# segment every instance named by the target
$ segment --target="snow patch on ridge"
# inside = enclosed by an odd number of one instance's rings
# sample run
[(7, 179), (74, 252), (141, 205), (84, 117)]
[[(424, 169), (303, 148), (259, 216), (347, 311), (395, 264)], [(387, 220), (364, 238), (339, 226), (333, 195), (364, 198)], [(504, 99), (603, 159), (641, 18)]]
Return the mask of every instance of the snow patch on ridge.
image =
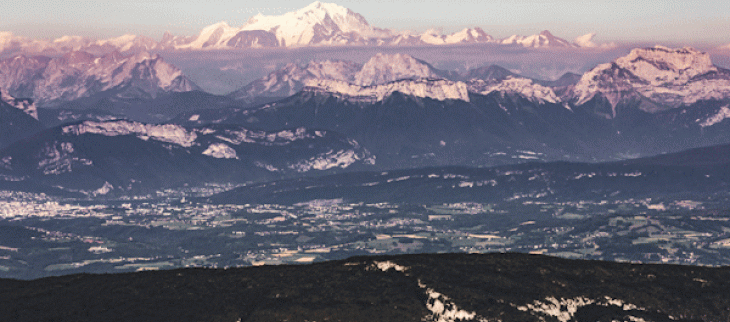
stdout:
[(533, 102), (544, 102), (557, 103), (561, 101), (560, 99), (551, 88), (534, 83), (530, 79), (519, 77), (508, 76), (505, 80), (497, 83), (480, 80), (474, 80), (469, 82), (468, 84), (470, 91), (485, 95), (486, 95), (492, 92), (513, 93), (521, 95)]
[(146, 140), (151, 139), (163, 142), (176, 144), (185, 147), (192, 147), (197, 137), (196, 132), (189, 131), (181, 126), (173, 124), (163, 124), (159, 125), (153, 124), (146, 124), (130, 121), (120, 120), (106, 122), (86, 121), (80, 124), (66, 126), (61, 129), (64, 134), (82, 135), (87, 133), (107, 136), (134, 135), (141, 139)]
[(26, 99), (18, 99), (8, 94), (5, 90), (0, 89), (0, 99), (6, 103), (20, 110), (38, 120), (38, 114), (36, 104)]
[(237, 130), (226, 130), (221, 133), (217, 133), (216, 138), (230, 143), (235, 145), (239, 145), (243, 143), (255, 143), (270, 146), (282, 146), (298, 140), (315, 138), (316, 134), (312, 135), (307, 132), (306, 128), (298, 128), (294, 130), (286, 130), (275, 132), (268, 132), (243, 129)]
[(206, 150), (202, 152), (203, 155), (207, 155), (216, 158), (234, 159), (238, 159), (237, 155), (235, 150), (229, 146), (223, 143), (212, 143)]
[(38, 169), (43, 171), (44, 175), (56, 175), (71, 172), (73, 164), (79, 164), (88, 166), (93, 164), (92, 161), (85, 159), (72, 156), (75, 150), (73, 144), (69, 142), (54, 142), (52, 143), (48, 143), (40, 150), (40, 159), (38, 163)]
[(430, 288), (426, 288), (426, 293), (429, 297), (426, 304), (427, 309), (432, 313), (426, 317), (426, 321), (444, 322), (467, 321), (471, 320), (486, 321), (486, 319), (478, 318), (475, 312), (469, 312), (458, 308), (454, 302), (448, 297)]
[(409, 268), (395, 263), (391, 261), (386, 261), (382, 262), (378, 261), (373, 262), (377, 268), (384, 272), (386, 272), (391, 269), (393, 269), (399, 272), (405, 272)]
[(580, 296), (572, 299), (558, 299), (554, 297), (548, 297), (543, 301), (537, 300), (522, 306), (515, 306), (518, 310), (528, 312), (534, 315), (538, 314), (543, 315), (551, 316), (562, 322), (566, 322), (571, 320), (579, 308), (590, 305), (598, 305), (606, 307), (612, 306), (616, 306), (625, 311), (629, 311), (636, 310), (643, 311), (644, 309), (639, 308), (635, 305), (628, 303), (624, 303), (621, 299), (616, 299), (606, 296), (602, 299), (596, 300), (588, 298), (584, 296)]
[(331, 150), (329, 152), (320, 154), (308, 160), (304, 160), (288, 166), (289, 168), (297, 171), (298, 172), (306, 172), (312, 170), (326, 170), (337, 167), (344, 169), (356, 162), (362, 159), (362, 157), (352, 150), (342, 150), (335, 152)]
[(730, 109), (728, 105), (721, 107), (719, 111), (715, 114), (709, 117), (699, 124), (703, 128), (717, 124), (728, 118), (730, 118)]
[(393, 82), (381, 85), (369, 86), (363, 86), (355, 85), (340, 81), (324, 80), (312, 80), (307, 83), (308, 88), (304, 90), (317, 91), (340, 94), (349, 100), (367, 102), (371, 103), (381, 101), (395, 92), (399, 92), (408, 95), (417, 97), (428, 98), (443, 101), (449, 99), (469, 102), (468, 90), (466, 84), (462, 82), (456, 82), (444, 80), (405, 80)]

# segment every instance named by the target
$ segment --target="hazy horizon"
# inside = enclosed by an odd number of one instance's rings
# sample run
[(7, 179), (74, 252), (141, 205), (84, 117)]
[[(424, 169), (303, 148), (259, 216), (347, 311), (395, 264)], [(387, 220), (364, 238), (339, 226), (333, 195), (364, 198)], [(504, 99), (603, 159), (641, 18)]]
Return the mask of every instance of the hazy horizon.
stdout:
[[(685, 45), (713, 47), (730, 43), (730, 38), (722, 33), (706, 31), (727, 29), (730, 24), (730, 1), (687, 1), (665, 0), (646, 2), (622, 1), (618, 2), (563, 0), (519, 0), (508, 4), (496, 1), (462, 1), (452, 3), (430, 0), (416, 4), (410, 1), (374, 1), (362, 2), (344, 0), (333, 2), (362, 15), (372, 26), (400, 31), (408, 30), (419, 32), (435, 27), (447, 34), (468, 27), (479, 27), (498, 39), (514, 34), (527, 35), (549, 30), (555, 35), (569, 40), (588, 33), (596, 33), (595, 41), (599, 43), (610, 42), (628, 43), (635, 42), (651, 42), (672, 45)], [(0, 23), (0, 31), (10, 32), (18, 36), (41, 39), (52, 39), (67, 35), (75, 35), (98, 39), (115, 37), (130, 33), (147, 36), (159, 40), (165, 31), (184, 36), (196, 35), (203, 27), (225, 20), (232, 26), (241, 26), (251, 17), (259, 13), (266, 15), (278, 15), (303, 8), (314, 1), (275, 0), (267, 2), (268, 6), (257, 4), (246, 5), (228, 1), (212, 1), (203, 5), (195, 1), (186, 0), (173, 2), (165, 0), (141, 1), (103, 1), (77, 0), (60, 2), (44, 0), (25, 1), (7, 0), (0, 3), (0, 10), (7, 15)]]

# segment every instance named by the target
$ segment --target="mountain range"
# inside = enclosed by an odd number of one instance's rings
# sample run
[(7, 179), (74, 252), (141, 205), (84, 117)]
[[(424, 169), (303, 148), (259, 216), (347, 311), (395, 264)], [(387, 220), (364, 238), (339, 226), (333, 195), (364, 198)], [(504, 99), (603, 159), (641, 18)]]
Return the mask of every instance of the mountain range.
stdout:
[(52, 106), (65, 102), (102, 95), (106, 97), (127, 98), (153, 98), (166, 93), (199, 90), (197, 86), (183, 75), (179, 69), (163, 60), (159, 55), (142, 52), (132, 55), (125, 55), (115, 52), (102, 56), (96, 56), (83, 51), (73, 51), (58, 57), (17, 55), (0, 61), (0, 89), (15, 97), (31, 97), (37, 105)]
[(115, 51), (126, 52), (172, 50), (200, 50), (223, 49), (324, 46), (403, 46), (490, 43), (505, 45), (514, 45), (530, 48), (542, 48), (546, 47), (559, 48), (611, 48), (613, 44), (596, 44), (592, 40), (596, 33), (591, 33), (577, 38), (571, 42), (553, 35), (548, 31), (543, 31), (539, 34), (526, 36), (513, 35), (503, 39), (496, 39), (478, 27), (464, 29), (454, 33), (445, 35), (435, 29), (430, 29), (422, 33), (402, 32), (370, 26), (363, 16), (339, 5), (316, 1), (303, 8), (277, 16), (268, 16), (259, 14), (250, 18), (243, 26), (235, 27), (223, 21), (207, 26), (194, 36), (175, 36), (166, 32), (159, 42), (148, 37), (128, 34), (111, 39), (95, 40), (77, 36), (66, 36), (52, 40), (37, 40), (16, 36), (9, 32), (0, 32), (0, 52), (22, 52), (26, 53), (55, 54), (81, 50), (97, 54), (103, 54)]
[(273, 130), (289, 127), (315, 127), (338, 131), (360, 142), (378, 157), (378, 163), (386, 168), (443, 165), (493, 165), (513, 162), (517, 159), (590, 161), (615, 160), (632, 156), (645, 156), (728, 142), (728, 129), (724, 119), (728, 117), (730, 71), (712, 65), (709, 55), (691, 48), (672, 49), (659, 46), (650, 48), (638, 48), (610, 63), (600, 65), (582, 75), (567, 74), (555, 81), (536, 80), (521, 76), (498, 66), (488, 66), (470, 70), (462, 74), (437, 69), (423, 61), (404, 54), (376, 55), (363, 65), (344, 61), (311, 62), (304, 66), (290, 64), (228, 95), (244, 103), (268, 100), (272, 102), (257, 107), (212, 109), (183, 113), (175, 122), (194, 125), (217, 123), (243, 124)]
[[(2, 61), (5, 87), (47, 104), (40, 109), (31, 101), (3, 94), (5, 111), (16, 116), (6, 119), (8, 132), (2, 136), (5, 147), (44, 129), (39, 120), (50, 129), (3, 151), (5, 178), (89, 192), (103, 187), (107, 182), (118, 191), (134, 190), (128, 186), (145, 176), (131, 168), (150, 166), (160, 173), (154, 177), (187, 178), (181, 181), (149, 180), (139, 190), (191, 182), (245, 182), (274, 179), (296, 175), (293, 166), (305, 160), (330, 160), (339, 170), (385, 170), (439, 166), (483, 167), (533, 161), (599, 162), (635, 158), (730, 142), (730, 128), (724, 120), (730, 117), (730, 71), (712, 65), (709, 55), (691, 48), (672, 49), (660, 46), (636, 49), (610, 63), (601, 64), (582, 75), (567, 74), (554, 82), (527, 78), (495, 65), (486, 66), (460, 73), (440, 69), (406, 54), (377, 54), (363, 64), (345, 61), (313, 61), (305, 65), (290, 64), (224, 97), (202, 92), (179, 71), (156, 55), (142, 53), (130, 56), (115, 54), (99, 57), (83, 52), (73, 52), (57, 58), (19, 56)], [(237, 157), (254, 153), (217, 136), (185, 145), (160, 140), (136, 130), (103, 135), (63, 130), (86, 123), (98, 127), (146, 129), (175, 128), (174, 133), (193, 133), (198, 139), (211, 137), (199, 133), (218, 133), (210, 128), (230, 126), (232, 131), (262, 131), (269, 134), (296, 131), (322, 131), (338, 137), (307, 140), (311, 154), (290, 154), (290, 148), (257, 159), (215, 158), (235, 150)], [(239, 168), (227, 176), (221, 173), (192, 178), (188, 171), (141, 164), (157, 159), (174, 164), (177, 157), (181, 164), (205, 164), (200, 168), (216, 168), (210, 164), (223, 162)], [(74, 147), (95, 140), (99, 146), (108, 146), (110, 140), (129, 148), (114, 161), (103, 161), (95, 146)], [(120, 174), (106, 178), (113, 166), (130, 165)], [(341, 157), (351, 161), (339, 163)]]

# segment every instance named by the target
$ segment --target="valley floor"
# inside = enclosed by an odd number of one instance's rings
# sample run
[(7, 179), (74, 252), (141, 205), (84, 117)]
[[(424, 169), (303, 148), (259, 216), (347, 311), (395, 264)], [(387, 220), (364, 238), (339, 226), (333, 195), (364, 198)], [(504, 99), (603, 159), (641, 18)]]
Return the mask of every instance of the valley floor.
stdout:
[(318, 200), (290, 205), (273, 204), (221, 205), (172, 195), (138, 200), (122, 200), (99, 202), (55, 198), (43, 195), (5, 192), (0, 197), (0, 277), (27, 279), (84, 272), (103, 273), (167, 269), (183, 267), (231, 267), (282, 264), (301, 264), (346, 258), (359, 255), (423, 253), (474, 253), (515, 252), (552, 255), (565, 258), (592, 259), (639, 263), (665, 263), (710, 266), (730, 265), (730, 216), (727, 208), (728, 196), (715, 196), (704, 200), (671, 199), (587, 200), (571, 202), (548, 202), (526, 197), (492, 204), (474, 203), (430, 204), (380, 203), (348, 203), (342, 200)]

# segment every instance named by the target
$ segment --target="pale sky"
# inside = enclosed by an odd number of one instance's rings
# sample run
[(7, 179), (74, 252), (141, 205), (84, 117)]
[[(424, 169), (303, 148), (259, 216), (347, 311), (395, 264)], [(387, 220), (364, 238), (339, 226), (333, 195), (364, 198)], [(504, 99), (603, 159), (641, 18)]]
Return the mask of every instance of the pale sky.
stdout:
[[(547, 29), (557, 36), (571, 40), (580, 35), (596, 31), (596, 42), (649, 42), (692, 45), (699, 44), (717, 45), (730, 43), (730, 0), (689, 0), (619, 1), (589, 0), (476, 0), (454, 1), (432, 0), (389, 0), (361, 1), (343, 0), (334, 2), (363, 15), (372, 26), (400, 30), (422, 31), (429, 28), (440, 28), (445, 32), (452, 32), (467, 27), (481, 27), (489, 34), (499, 38), (514, 34), (529, 35)], [(0, 5), (0, 31), (9, 31), (17, 35), (35, 38), (54, 38), (64, 35), (79, 35), (94, 38), (116, 37), (126, 33), (141, 34), (159, 40), (165, 30), (169, 30), (174, 34), (187, 36), (197, 34), (203, 27), (221, 21), (227, 21), (233, 26), (240, 26), (257, 13), (276, 15), (304, 7), (314, 0), (299, 1), (283, 0), (249, 1), (213, 0), (206, 1), (172, 0), (123, 1), (119, 0), (1, 0)]]

